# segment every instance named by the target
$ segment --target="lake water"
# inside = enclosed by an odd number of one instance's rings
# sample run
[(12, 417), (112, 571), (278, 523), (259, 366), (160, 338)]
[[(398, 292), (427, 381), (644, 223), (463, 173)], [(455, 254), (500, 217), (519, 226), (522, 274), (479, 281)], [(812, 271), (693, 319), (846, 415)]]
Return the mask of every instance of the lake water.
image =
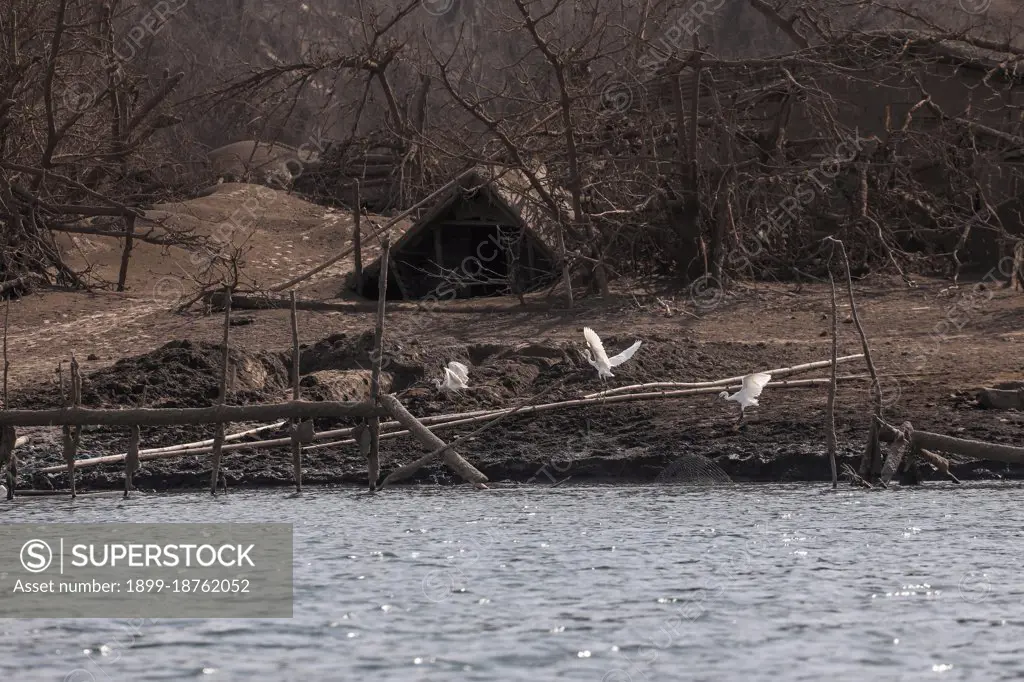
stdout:
[(204, 493), (152, 495), (125, 502), (114, 498), (32, 500), (0, 508), (1, 522), (283, 521), (295, 524), (295, 618), (288, 620), (167, 620), (144, 624), (133, 636), (121, 620), (0, 620), (0, 681), (296, 680), (457, 680), (634, 682), (644, 680), (1015, 680), (1024, 678), (1024, 586), (1020, 577), (1024, 544), (1024, 488), (1012, 485), (931, 485), (917, 489), (825, 492), (824, 486), (800, 484), (699, 489), (680, 487), (538, 487), (482, 492), (461, 489), (397, 488), (372, 497), (354, 489), (309, 490), (297, 498), (286, 491), (236, 491), (215, 499)]

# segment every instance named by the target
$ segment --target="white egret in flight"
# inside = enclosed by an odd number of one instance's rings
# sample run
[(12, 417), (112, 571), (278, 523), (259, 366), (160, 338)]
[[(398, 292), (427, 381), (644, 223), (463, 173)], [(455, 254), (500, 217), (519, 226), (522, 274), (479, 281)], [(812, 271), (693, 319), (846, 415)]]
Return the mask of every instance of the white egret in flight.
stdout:
[(585, 327), (583, 331), (588, 347), (585, 351), (587, 361), (598, 371), (600, 378), (604, 379), (614, 377), (610, 369), (622, 364), (631, 358), (643, 343), (639, 340), (614, 357), (609, 358), (598, 335), (590, 327)]
[(770, 374), (764, 373), (754, 373), (744, 377), (742, 381), (742, 386), (740, 390), (732, 395), (729, 395), (727, 391), (722, 391), (719, 395), (720, 398), (727, 400), (736, 402), (740, 405), (741, 411), (740, 418), (738, 423), (743, 421), (745, 414), (745, 410), (749, 407), (758, 407), (758, 397), (761, 393), (765, 385), (769, 383), (772, 378)]
[(445, 390), (456, 391), (467, 387), (468, 383), (468, 369), (466, 365), (456, 361), (450, 361), (447, 366), (443, 368), (444, 373), (443, 378), (435, 381), (435, 385), (440, 389)]

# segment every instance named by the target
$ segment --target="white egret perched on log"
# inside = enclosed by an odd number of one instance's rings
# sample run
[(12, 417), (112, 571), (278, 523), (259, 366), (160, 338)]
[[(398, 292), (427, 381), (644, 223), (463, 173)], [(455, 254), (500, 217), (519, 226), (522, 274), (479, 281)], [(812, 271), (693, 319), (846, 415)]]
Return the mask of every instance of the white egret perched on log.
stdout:
[(456, 391), (468, 387), (468, 367), (460, 362), (454, 361), (450, 361), (447, 366), (442, 369), (444, 373), (442, 379), (436, 380), (435, 384), (439, 389), (449, 391)]
[(742, 388), (731, 396), (726, 390), (719, 393), (719, 397), (726, 400), (736, 402), (740, 405), (741, 413), (737, 424), (742, 423), (745, 416), (745, 410), (750, 407), (758, 407), (758, 398), (764, 387), (771, 381), (772, 375), (765, 373), (753, 373), (742, 378)]
[(603, 380), (614, 376), (610, 370), (613, 367), (619, 366), (631, 358), (643, 343), (639, 340), (614, 357), (609, 358), (598, 335), (590, 327), (585, 327), (583, 331), (588, 347), (585, 351), (587, 361), (598, 371), (599, 377)]

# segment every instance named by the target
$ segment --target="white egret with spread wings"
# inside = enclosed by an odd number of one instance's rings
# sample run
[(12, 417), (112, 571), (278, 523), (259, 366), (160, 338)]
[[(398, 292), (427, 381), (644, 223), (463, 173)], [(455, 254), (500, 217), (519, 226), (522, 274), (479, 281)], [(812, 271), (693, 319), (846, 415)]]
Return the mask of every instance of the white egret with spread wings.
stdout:
[(590, 327), (585, 327), (583, 331), (588, 347), (585, 351), (587, 361), (597, 370), (600, 378), (605, 379), (613, 377), (611, 368), (621, 365), (632, 357), (640, 347), (642, 342), (638, 340), (628, 348), (613, 357), (609, 358), (598, 335)]
[(740, 406), (740, 418), (737, 423), (742, 422), (745, 416), (745, 410), (750, 407), (759, 407), (758, 398), (763, 389), (771, 380), (772, 376), (766, 373), (754, 373), (743, 377), (741, 389), (730, 396), (726, 390), (719, 393), (719, 397), (725, 400), (737, 402)]

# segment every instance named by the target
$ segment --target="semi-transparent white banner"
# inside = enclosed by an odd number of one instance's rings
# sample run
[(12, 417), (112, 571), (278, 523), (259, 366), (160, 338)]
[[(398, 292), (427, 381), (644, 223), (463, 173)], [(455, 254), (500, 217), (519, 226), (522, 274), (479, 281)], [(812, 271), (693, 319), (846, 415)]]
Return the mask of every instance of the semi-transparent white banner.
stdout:
[(86, 524), (0, 524), (0, 618), (84, 617), (99, 618), (290, 618), (293, 614), (293, 568), (292, 525), (280, 523), (166, 524), (94, 523)]

